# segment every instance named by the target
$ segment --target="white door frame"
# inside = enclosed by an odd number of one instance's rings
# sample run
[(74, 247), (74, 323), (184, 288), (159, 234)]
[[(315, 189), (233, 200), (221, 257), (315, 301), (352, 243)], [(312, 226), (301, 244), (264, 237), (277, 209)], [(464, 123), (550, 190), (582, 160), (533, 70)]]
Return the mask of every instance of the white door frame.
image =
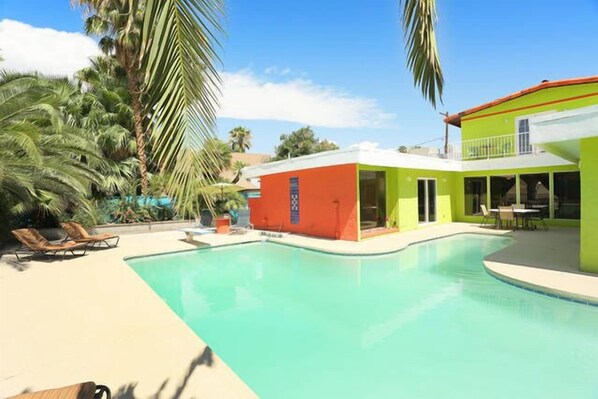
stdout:
[[(438, 206), (437, 199), (438, 191), (437, 178), (428, 178), (422, 177), (424, 178), (418, 178), (418, 202), (419, 200), (419, 181), (425, 181), (424, 187), (425, 207), (425, 221), (419, 221), (419, 202), (418, 205), (418, 224), (428, 224), (437, 223), (438, 219)], [(429, 200), (428, 181), (434, 181), (435, 188), (434, 203), (434, 221), (429, 220), (430, 213), (429, 206)]]

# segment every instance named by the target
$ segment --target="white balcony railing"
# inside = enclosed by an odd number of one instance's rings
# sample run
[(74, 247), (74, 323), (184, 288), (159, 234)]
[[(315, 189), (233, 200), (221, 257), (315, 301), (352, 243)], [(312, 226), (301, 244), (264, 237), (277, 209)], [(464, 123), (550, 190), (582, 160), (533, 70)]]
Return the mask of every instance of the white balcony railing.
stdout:
[(544, 152), (530, 144), (529, 133), (514, 133), (506, 135), (496, 136), (478, 139), (466, 140), (460, 143), (449, 144), (447, 158), (457, 160), (474, 160), (507, 157), (535, 154)]

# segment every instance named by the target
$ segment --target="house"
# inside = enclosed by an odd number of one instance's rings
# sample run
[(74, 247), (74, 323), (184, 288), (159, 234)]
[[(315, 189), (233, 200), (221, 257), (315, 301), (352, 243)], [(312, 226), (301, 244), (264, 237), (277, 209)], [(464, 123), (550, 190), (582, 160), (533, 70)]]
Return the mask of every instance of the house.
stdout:
[(252, 222), (258, 227), (328, 238), (356, 241), (385, 231), (404, 231), (452, 221), (477, 222), (481, 220), (481, 204), (491, 208), (518, 203), (537, 210), (549, 226), (581, 226), (581, 269), (598, 272), (598, 251), (592, 251), (591, 243), (598, 240), (598, 175), (598, 76), (585, 78), (548, 81), (510, 95), (447, 117), (446, 122), (461, 128), (462, 142), (452, 145), (445, 157), (416, 155), (359, 146), (250, 167), (243, 171), (246, 178), (261, 178), (261, 197), (249, 200)]

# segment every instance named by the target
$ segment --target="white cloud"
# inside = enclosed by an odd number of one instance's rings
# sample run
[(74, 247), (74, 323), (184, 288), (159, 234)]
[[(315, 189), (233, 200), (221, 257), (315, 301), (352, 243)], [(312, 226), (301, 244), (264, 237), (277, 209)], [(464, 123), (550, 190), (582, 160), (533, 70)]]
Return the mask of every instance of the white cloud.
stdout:
[(38, 28), (18, 21), (3, 19), (0, 23), (0, 54), (4, 60), (0, 65), (2, 69), (25, 72), (36, 71), (52, 75), (66, 75), (70, 77), (78, 70), (89, 65), (89, 57), (97, 56), (100, 52), (95, 41), (81, 33), (59, 31), (49, 28)]
[(273, 74), (277, 73), (278, 69), (279, 68), (275, 65), (273, 65), (268, 67), (264, 70), (265, 75), (266, 74)]
[(292, 79), (282, 82), (262, 81), (246, 70), (233, 73), (222, 73), (223, 83), (223, 95), (219, 117), (224, 118), (255, 120), (271, 120), (292, 122), (321, 127), (337, 128), (386, 127), (390, 121), (395, 120), (395, 114), (385, 112), (381, 110), (376, 100), (372, 99), (352, 96), (337, 89), (318, 85), (307, 79)]

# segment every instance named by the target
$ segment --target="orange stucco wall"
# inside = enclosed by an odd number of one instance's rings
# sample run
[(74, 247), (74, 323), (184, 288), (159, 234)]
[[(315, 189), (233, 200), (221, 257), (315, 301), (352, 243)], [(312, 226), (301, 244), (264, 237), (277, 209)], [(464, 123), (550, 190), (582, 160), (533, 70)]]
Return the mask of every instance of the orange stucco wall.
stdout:
[[(308, 169), (265, 176), (261, 176), (261, 198), (249, 198), (249, 206), (251, 210), (251, 221), (256, 228), (279, 229), (283, 231), (321, 237), (357, 241), (358, 237), (357, 188), (357, 164), (352, 164)], [(291, 224), (290, 215), (290, 182), (291, 177), (297, 177), (299, 181), (299, 204), (300, 220), (299, 224)]]

